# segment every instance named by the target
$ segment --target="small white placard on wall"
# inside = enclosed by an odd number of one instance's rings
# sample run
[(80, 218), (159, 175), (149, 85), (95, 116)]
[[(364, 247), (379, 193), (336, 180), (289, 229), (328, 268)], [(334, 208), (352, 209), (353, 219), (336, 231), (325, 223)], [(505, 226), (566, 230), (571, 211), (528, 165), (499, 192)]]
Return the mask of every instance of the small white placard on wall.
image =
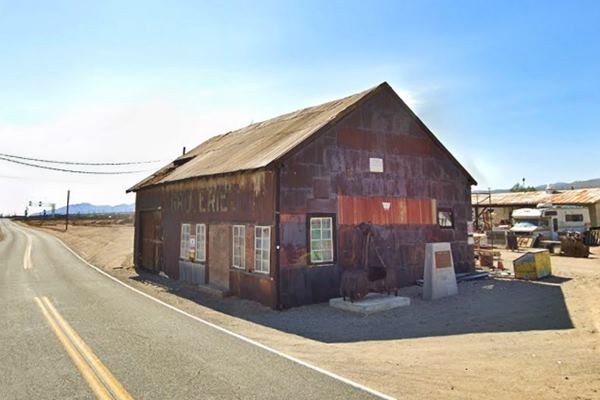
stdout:
[(383, 159), (381, 158), (369, 158), (369, 164), (370, 172), (375, 172), (380, 173), (384, 172)]

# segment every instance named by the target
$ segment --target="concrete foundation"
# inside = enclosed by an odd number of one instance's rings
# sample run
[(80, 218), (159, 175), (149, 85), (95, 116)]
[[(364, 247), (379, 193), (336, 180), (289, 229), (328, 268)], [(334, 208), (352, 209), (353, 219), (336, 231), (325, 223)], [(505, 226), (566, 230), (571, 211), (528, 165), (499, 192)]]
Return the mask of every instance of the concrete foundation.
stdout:
[(369, 293), (366, 297), (358, 301), (352, 302), (347, 298), (345, 302), (342, 298), (334, 298), (329, 300), (329, 305), (332, 307), (347, 311), (363, 314), (370, 314), (410, 305), (410, 298), (406, 297), (387, 295), (376, 293)]

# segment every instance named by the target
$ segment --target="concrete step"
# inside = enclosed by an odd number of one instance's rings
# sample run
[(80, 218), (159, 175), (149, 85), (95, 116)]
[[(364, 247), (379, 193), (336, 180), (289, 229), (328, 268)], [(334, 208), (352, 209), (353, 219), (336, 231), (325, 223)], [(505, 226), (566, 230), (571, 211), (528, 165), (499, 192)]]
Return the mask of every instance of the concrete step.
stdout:
[(364, 299), (352, 302), (347, 298), (345, 302), (342, 298), (334, 298), (329, 300), (329, 305), (332, 307), (343, 310), (364, 314), (370, 314), (410, 305), (410, 297), (405, 297), (376, 293), (369, 293)]

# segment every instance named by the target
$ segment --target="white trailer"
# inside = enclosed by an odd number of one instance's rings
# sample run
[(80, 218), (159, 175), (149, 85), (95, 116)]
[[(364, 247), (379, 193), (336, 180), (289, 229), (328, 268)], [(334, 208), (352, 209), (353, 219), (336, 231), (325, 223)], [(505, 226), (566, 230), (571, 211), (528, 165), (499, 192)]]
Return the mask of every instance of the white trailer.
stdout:
[(582, 233), (589, 230), (590, 226), (590, 218), (589, 211), (586, 207), (570, 206), (554, 206), (550, 204), (540, 204), (535, 208), (526, 208), (514, 210), (512, 214), (513, 224), (510, 230), (518, 235), (525, 235), (542, 234), (545, 239), (557, 240), (560, 233), (571, 232), (578, 232)]

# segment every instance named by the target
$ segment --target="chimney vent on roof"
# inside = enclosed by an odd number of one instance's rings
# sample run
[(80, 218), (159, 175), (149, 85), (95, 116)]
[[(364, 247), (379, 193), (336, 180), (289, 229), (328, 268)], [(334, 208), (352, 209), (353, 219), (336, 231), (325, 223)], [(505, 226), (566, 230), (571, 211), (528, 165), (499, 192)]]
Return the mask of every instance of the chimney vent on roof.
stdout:
[(556, 189), (555, 190), (551, 184), (547, 184), (545, 191), (548, 194), (554, 194), (559, 193)]

